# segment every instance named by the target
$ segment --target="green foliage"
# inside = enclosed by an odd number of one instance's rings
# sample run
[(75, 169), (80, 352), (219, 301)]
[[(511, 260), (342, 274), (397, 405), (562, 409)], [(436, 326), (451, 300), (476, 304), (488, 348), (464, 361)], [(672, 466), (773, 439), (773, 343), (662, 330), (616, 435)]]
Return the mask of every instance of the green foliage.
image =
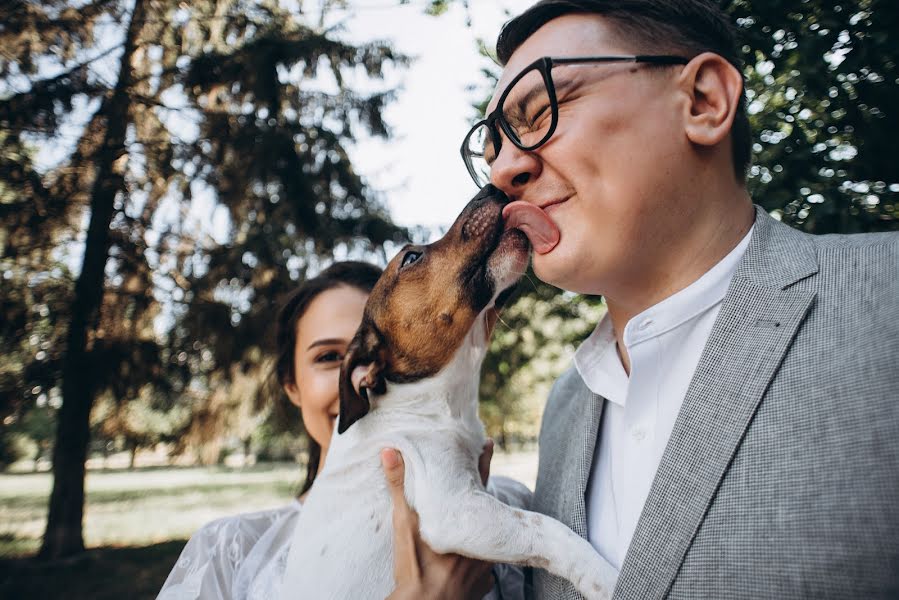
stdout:
[(22, 257), (0, 257), (0, 272), (3, 278), (0, 288), (0, 342), (3, 348), (3, 359), (0, 363), (0, 439), (11, 452), (3, 467), (20, 458), (34, 458), (49, 451), (52, 441), (55, 414), (61, 400), (59, 387), (68, 307), (71, 300), (73, 282), (67, 267), (49, 260), (47, 264), (40, 264), (34, 254), (29, 253)]
[[(126, 91), (128, 131), (124, 155), (115, 163), (124, 180), (110, 228), (111, 240), (100, 316), (89, 331), (88, 350), (93, 385), (112, 405), (109, 414), (127, 410), (117, 405), (134, 399), (138, 406), (145, 384), (153, 381), (156, 404), (186, 403), (195, 413), (224, 415), (227, 410), (207, 411), (215, 386), (229, 386), (235, 362), (244, 371), (261, 365), (274, 304), (306, 273), (337, 250), (369, 251), (405, 236), (352, 167), (346, 148), (360, 132), (388, 136), (381, 112), (392, 96), (388, 88), (360, 95), (347, 81), (377, 80), (386, 65), (406, 62), (386, 44), (348, 44), (277, 4), (261, 1), (179, 3), (154, 0), (150, 14), (138, 18), (136, 44)], [(73, 282), (66, 256), (77, 247), (105, 128), (104, 109), (112, 91), (107, 61), (120, 47), (99, 48), (124, 29), (130, 4), (111, 0), (96, 0), (76, 10), (51, 2), (10, 2), (0, 10), (4, 22), (15, 25), (1, 30), (0, 84), (0, 268), (5, 284), (0, 294), (2, 344), (13, 352), (0, 370), (0, 418), (16, 419), (35, 406), (35, 397), (58, 388)], [(195, 196), (227, 216), (224, 231), (199, 231), (184, 220), (198, 203)], [(32, 162), (33, 148), (57, 143), (73, 149), (60, 163), (40, 172)], [(72, 117), (87, 122), (71, 145)], [(145, 439), (127, 426), (130, 438)], [(148, 421), (136, 429), (155, 429)]]
[[(433, 16), (439, 16), (445, 13), (450, 7), (450, 5), (456, 0), (429, 0), (425, 6), (425, 14)], [(399, 0), (400, 5), (410, 4), (410, 0)], [(467, 10), (469, 4), (468, 0), (462, 0), (462, 3)]]
[(756, 137), (750, 189), (756, 202), (794, 226), (813, 233), (848, 233), (899, 229), (899, 168), (895, 159), (899, 150), (899, 48), (892, 39), (899, 27), (899, 4), (881, 0), (841, 0), (834, 2), (799, 0), (732, 0), (726, 4), (739, 26), (745, 60), (750, 118)]
[[(349, 73), (359, 72), (378, 78), (385, 64), (405, 62), (385, 45), (351, 46), (297, 24), (284, 31), (265, 30), (250, 35), (243, 46), (201, 55), (183, 75), (189, 105), (204, 117), (200, 125), (201, 141), (182, 160), (189, 161), (196, 175), (184, 184), (203, 181), (216, 190), (219, 202), (229, 215), (231, 227), (224, 243), (178, 255), (172, 278), (173, 292), (184, 299), (183, 316), (172, 337), (175, 356), (186, 357), (208, 351), (206, 365), (193, 359), (187, 374), (191, 377), (241, 361), (245, 369), (258, 362), (277, 298), (282, 298), (311, 265), (340, 247), (372, 250), (387, 241), (400, 241), (406, 234), (391, 224), (384, 210), (352, 168), (346, 149), (360, 126), (375, 135), (388, 135), (380, 113), (391, 95), (385, 91), (361, 97), (342, 83)], [(336, 92), (317, 91), (309, 78), (317, 77), (335, 82)], [(287, 79), (282, 73), (296, 73)]]
[(113, 448), (124, 448), (132, 451), (132, 461), (138, 448), (150, 447), (158, 443), (176, 443), (187, 429), (192, 415), (189, 406), (180, 402), (173, 402), (171, 395), (160, 392), (159, 388), (149, 383), (140, 388), (138, 394), (127, 402), (122, 402), (112, 393), (108, 392), (100, 396), (91, 416), (93, 436), (95, 440), (111, 443)]
[(0, 439), (0, 469), (8, 467), (18, 460), (28, 459), (33, 461), (34, 468), (37, 469), (39, 459), (45, 459), (50, 456), (56, 425), (56, 420), (58, 404), (57, 391), (51, 391), (55, 400), (47, 401), (46, 395), (39, 395), (33, 404), (27, 404), (21, 408), (17, 414), (8, 418), (12, 423), (4, 429)]
[(529, 273), (519, 286), (520, 296), (501, 312), (482, 370), (480, 388), (481, 408), (480, 412), (490, 436), (504, 449), (512, 444), (533, 441), (538, 433), (543, 404), (553, 381), (567, 366), (576, 345), (589, 334), (603, 312), (599, 299), (562, 292), (556, 288), (539, 281), (533, 273)]
[(12, 435), (6, 433), (0, 437), (0, 469), (4, 469), (18, 460), (22, 457), (22, 453), (17, 446), (17, 439)]
[[(347, 150), (357, 134), (388, 135), (381, 113), (392, 94), (386, 88), (361, 95), (354, 86), (370, 87), (385, 66), (405, 63), (387, 44), (347, 44), (298, 13), (269, 0), (136, 0), (94, 0), (75, 9), (55, 0), (7, 3), (1, 8), (3, 53), (0, 57), (0, 256), (3, 278), (17, 282), (3, 291), (2, 345), (18, 349), (19, 356), (0, 375), (0, 436), (37, 403), (26, 397), (65, 389), (54, 450), (55, 480), (43, 554), (53, 557), (80, 551), (83, 469), (94, 397), (105, 398), (100, 414), (132, 450), (186, 430), (200, 440), (236, 426), (244, 443), (251, 438), (244, 428), (258, 424), (251, 404), (226, 401), (236, 374), (260, 369), (273, 306), (306, 271), (340, 251), (364, 252), (405, 236), (353, 169)], [(54, 317), (66, 331), (64, 345), (49, 334), (25, 336), (41, 322), (32, 289), (50, 279), (57, 289), (73, 283), (46, 265), (82, 263), (69, 301)], [(32, 162), (32, 148), (53, 146), (63, 159), (39, 168)], [(60, 368), (23, 340), (33, 346), (50, 343), (64, 359)], [(94, 432), (108, 438), (112, 434), (95, 423)], [(209, 223), (215, 214), (225, 216), (216, 228)], [(218, 438), (206, 456), (224, 442)], [(31, 385), (38, 374), (46, 383)]]

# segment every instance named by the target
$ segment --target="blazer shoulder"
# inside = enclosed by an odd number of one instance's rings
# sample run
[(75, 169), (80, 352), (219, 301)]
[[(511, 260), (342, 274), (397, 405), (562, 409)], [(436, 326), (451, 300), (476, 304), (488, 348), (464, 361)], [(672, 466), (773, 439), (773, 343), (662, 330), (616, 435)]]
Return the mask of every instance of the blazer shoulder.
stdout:
[(885, 252), (894, 254), (899, 253), (899, 232), (881, 232), (879, 233), (837, 234), (811, 235), (804, 234), (813, 241), (814, 245), (820, 250), (831, 250), (880, 249)]
[(893, 293), (899, 286), (899, 232), (815, 235), (800, 231), (761, 213), (757, 221), (759, 240), (753, 252), (746, 251), (750, 258), (743, 267), (741, 274), (763, 284), (773, 284), (782, 288), (798, 285), (827, 297), (841, 297), (847, 293), (879, 296)]
[(834, 282), (840, 282), (867, 295), (873, 294), (879, 296), (884, 293), (892, 295), (899, 290), (899, 233), (872, 233), (870, 234), (835, 234), (816, 236), (808, 236), (812, 240), (819, 269), (828, 288), (833, 286)]

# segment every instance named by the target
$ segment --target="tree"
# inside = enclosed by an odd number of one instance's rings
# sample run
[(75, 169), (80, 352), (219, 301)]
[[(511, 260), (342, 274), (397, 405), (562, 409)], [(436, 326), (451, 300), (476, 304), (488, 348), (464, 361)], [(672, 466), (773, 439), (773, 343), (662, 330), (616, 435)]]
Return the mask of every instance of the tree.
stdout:
[(899, 26), (899, 5), (879, 0), (804, 1), (731, 0), (726, 7), (737, 23), (743, 44), (750, 118), (756, 137), (750, 187), (754, 200), (792, 226), (814, 233), (848, 233), (899, 229), (899, 167), (894, 159), (899, 149), (899, 50), (890, 39)]
[[(57, 411), (62, 402), (59, 385), (67, 320), (65, 316), (72, 296), (72, 277), (64, 265), (50, 263), (35, 271), (30, 268), (32, 256), (28, 254), (25, 259), (0, 258), (0, 271), (3, 275), (3, 283), (0, 287), (0, 342), (3, 348), (3, 359), (0, 363), (0, 440), (18, 436), (27, 439), (34, 448), (34, 459), (44, 456), (52, 447), (52, 432), (55, 428)], [(20, 457), (10, 454), (12, 460)]]
[(98, 114), (104, 130), (101, 143), (95, 155), (96, 175), (91, 194), (89, 223), (81, 271), (76, 282), (66, 342), (66, 353), (63, 365), (63, 404), (59, 412), (57, 436), (53, 452), (54, 481), (46, 531), (40, 554), (44, 557), (64, 556), (83, 550), (82, 526), (84, 499), (84, 474), (89, 438), (89, 419), (96, 383), (91, 376), (91, 365), (88, 352), (88, 332), (98, 319), (104, 287), (105, 268), (110, 244), (110, 228), (117, 196), (125, 192), (124, 164), (120, 159), (125, 156), (125, 134), (130, 121), (128, 116), (129, 100), (128, 92), (134, 77), (131, 64), (144, 14), (149, 8), (147, 0), (136, 0), (126, 33), (118, 78), (110, 96), (101, 105)]
[(176, 443), (186, 430), (190, 419), (189, 407), (182, 403), (174, 402), (171, 394), (159, 390), (154, 384), (146, 384), (139, 391), (136, 397), (123, 401), (109, 392), (99, 395), (91, 417), (94, 433), (92, 438), (111, 442), (114, 447), (119, 440), (130, 455), (129, 468), (134, 468), (136, 455), (139, 449), (152, 446), (161, 442)]
[(604, 311), (599, 299), (565, 292), (538, 280), (530, 271), (518, 287), (518, 296), (499, 316), (482, 369), (479, 393), (481, 399), (480, 414), (489, 434), (501, 449), (506, 450), (514, 443), (528, 442), (537, 438), (543, 403), (553, 382), (567, 366), (575, 346), (588, 335)]
[[(54, 453), (54, 484), (42, 557), (64, 556), (81, 550), (85, 464), (93, 398), (108, 391), (119, 401), (135, 397), (143, 385), (165, 373), (180, 375), (170, 393), (189, 399), (197, 388), (208, 391), (212, 373), (225, 372), (260, 344), (261, 327), (270, 317), (270, 302), (307, 268), (338, 247), (353, 251), (403, 237), (351, 167), (345, 147), (359, 128), (386, 136), (381, 110), (391, 96), (387, 90), (367, 95), (355, 93), (346, 79), (377, 78), (384, 64), (404, 62), (386, 44), (349, 45), (305, 23), (303, 17), (268, 1), (204, 0), (187, 5), (171, 0), (95, 0), (75, 8), (54, 0), (39, 3), (15, 2), (4, 5), (0, 70), (6, 93), (0, 105), (4, 201), (3, 257), (34, 254), (39, 245), (50, 254), (73, 246), (59, 232), (79, 232), (84, 214), (90, 217), (71, 303), (65, 315), (67, 330), (61, 367), (63, 398)], [(86, 123), (71, 153), (44, 173), (31, 164), (27, 146), (64, 141), (64, 129), (81, 116)], [(231, 218), (226, 232), (194, 231), (184, 217), (201, 202), (218, 206)], [(89, 56), (90, 49), (117, 35), (123, 42)], [(107, 83), (111, 57), (116, 56), (115, 82)], [(222, 325), (220, 332), (201, 328)]]
[(239, 445), (245, 456), (249, 455), (254, 434), (266, 419), (270, 411), (259, 401), (267, 381), (266, 376), (271, 367), (271, 362), (262, 360), (257, 364), (258, 357), (254, 356), (248, 359), (254, 365), (246, 369), (234, 364), (226, 373), (219, 370), (214, 371), (210, 378), (209, 392), (200, 394), (193, 408), (193, 415), (183, 436), (178, 440), (179, 450), (193, 449), (199, 462), (206, 465), (219, 464), (225, 457), (225, 452)]

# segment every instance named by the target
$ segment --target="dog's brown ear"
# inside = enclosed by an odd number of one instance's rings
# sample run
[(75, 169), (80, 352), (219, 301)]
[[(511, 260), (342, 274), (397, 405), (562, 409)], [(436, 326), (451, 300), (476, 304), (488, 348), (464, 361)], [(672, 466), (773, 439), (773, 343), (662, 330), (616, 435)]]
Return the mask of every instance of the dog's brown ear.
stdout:
[(364, 321), (351, 342), (341, 367), (339, 385), (339, 402), (338, 433), (342, 434), (354, 423), (366, 415), (370, 409), (369, 391), (379, 394), (385, 393), (386, 384), (383, 372), (385, 364), (384, 353), (385, 349), (383, 340), (373, 325)]

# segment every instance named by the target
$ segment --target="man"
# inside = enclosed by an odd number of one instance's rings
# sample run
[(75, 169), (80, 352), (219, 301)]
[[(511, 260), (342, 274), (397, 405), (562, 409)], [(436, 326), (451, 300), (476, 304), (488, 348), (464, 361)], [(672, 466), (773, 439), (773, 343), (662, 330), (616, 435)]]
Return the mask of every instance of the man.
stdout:
[[(547, 403), (540, 439), (540, 463), (533, 508), (566, 522), (620, 571), (614, 598), (899, 598), (899, 323), (899, 235), (812, 236), (791, 230), (752, 205), (745, 183), (751, 143), (733, 30), (715, 3), (704, 0), (544, 0), (506, 25), (496, 46), (504, 69), (486, 118), (466, 139), (462, 153), (477, 184), (493, 183), (513, 200), (541, 207), (550, 224), (534, 218), (533, 228), (558, 228), (559, 242), (534, 255), (533, 267), (539, 278), (569, 291), (604, 296), (609, 312), (576, 353), (575, 365), (558, 380)], [(480, 570), (457, 557), (440, 562), (414, 539), (414, 519), (398, 497), (397, 518), (414, 559), (397, 558), (398, 598), (411, 589), (426, 590), (430, 565), (442, 565), (443, 574)], [(569, 583), (536, 570), (533, 589), (536, 598), (577, 598)], [(394, 490), (401, 490), (401, 461), (386, 451), (385, 468)], [(442, 577), (444, 598), (462, 576)]]

